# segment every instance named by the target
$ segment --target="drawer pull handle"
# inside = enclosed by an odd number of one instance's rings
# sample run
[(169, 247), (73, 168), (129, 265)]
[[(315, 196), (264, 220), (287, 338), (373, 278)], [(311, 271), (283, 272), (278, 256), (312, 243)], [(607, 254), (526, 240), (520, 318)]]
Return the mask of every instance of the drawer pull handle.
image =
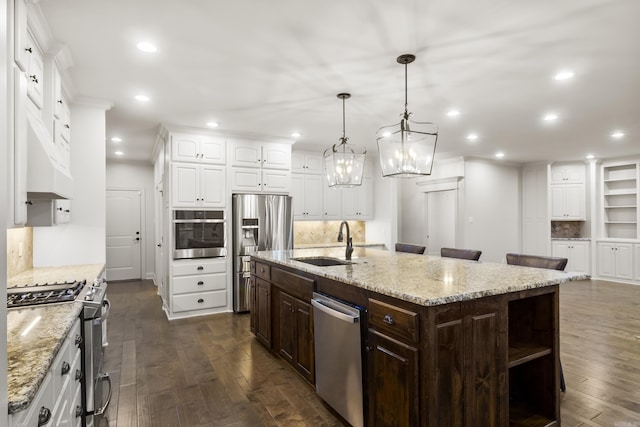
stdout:
[(82, 377), (83, 379), (83, 374), (81, 370), (79, 369), (77, 369), (75, 375), (75, 380), (77, 381), (81, 381)]
[(82, 336), (79, 334), (78, 333), (75, 337), (75, 343), (76, 347), (78, 347), (82, 344), (83, 340)]
[(203, 303), (204, 301), (204, 299), (200, 298), (196, 301), (199, 303)]
[(75, 409), (75, 417), (78, 418), (82, 416), (83, 414), (83, 410), (81, 406), (79, 405), (77, 405)]
[(203, 270), (204, 269), (203, 266), (198, 266), (197, 269), (199, 271)]
[(50, 409), (43, 406), (40, 410), (38, 417), (38, 427), (40, 427), (45, 425), (50, 421), (51, 417), (52, 414)]
[(383, 318), (383, 322), (387, 324), (391, 325), (395, 324), (395, 321), (392, 315), (388, 314), (386, 314)]
[(61, 371), (61, 375), (65, 375), (69, 373), (70, 369), (70, 366), (68, 362), (64, 361), (63, 360)]
[(204, 282), (203, 281), (199, 281), (198, 280), (197, 285), (202, 286), (200, 285), (204, 285)]

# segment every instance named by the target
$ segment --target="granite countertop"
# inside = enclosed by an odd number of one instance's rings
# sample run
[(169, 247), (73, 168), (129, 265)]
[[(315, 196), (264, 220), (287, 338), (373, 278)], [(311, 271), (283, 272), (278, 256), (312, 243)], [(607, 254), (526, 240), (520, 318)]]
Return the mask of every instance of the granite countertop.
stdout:
[(579, 240), (586, 241), (590, 241), (591, 239), (592, 238), (579, 237), (579, 238), (561, 237), (552, 237), (551, 240), (574, 240), (581, 241)]
[(263, 251), (255, 253), (252, 257), (279, 264), (424, 306), (432, 306), (554, 285), (573, 280), (587, 279), (589, 275), (494, 263), (488, 263), (395, 252), (366, 248), (355, 248), (352, 258), (352, 264), (326, 267), (320, 267), (298, 261), (294, 258), (315, 257), (331, 257), (344, 259), (344, 250), (340, 248), (325, 248), (323, 249), (303, 249), (287, 251)]
[[(324, 248), (342, 247), (344, 248), (346, 244), (345, 242), (332, 242), (328, 243), (321, 243), (299, 244), (294, 244), (294, 249)], [(378, 242), (368, 242), (352, 242), (353, 247), (365, 247), (384, 246), (384, 243)]]
[[(8, 412), (12, 414), (26, 409), (34, 398), (42, 382), (75, 321), (82, 311), (82, 302), (67, 302), (28, 308), (15, 308), (7, 310), (7, 350)], [(8, 279), (8, 288), (35, 283), (40, 283), (71, 280), (85, 280), (92, 283), (104, 270), (104, 264), (92, 264), (87, 265), (35, 268)]]

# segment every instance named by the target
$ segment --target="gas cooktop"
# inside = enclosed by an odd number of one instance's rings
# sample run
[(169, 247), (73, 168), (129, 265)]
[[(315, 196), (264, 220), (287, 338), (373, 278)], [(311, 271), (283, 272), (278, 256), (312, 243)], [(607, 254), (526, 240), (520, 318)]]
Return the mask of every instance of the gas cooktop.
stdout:
[(80, 281), (73, 281), (58, 283), (47, 283), (41, 284), (20, 286), (7, 289), (7, 308), (13, 308), (55, 303), (75, 301), (78, 296), (86, 284), (86, 280)]

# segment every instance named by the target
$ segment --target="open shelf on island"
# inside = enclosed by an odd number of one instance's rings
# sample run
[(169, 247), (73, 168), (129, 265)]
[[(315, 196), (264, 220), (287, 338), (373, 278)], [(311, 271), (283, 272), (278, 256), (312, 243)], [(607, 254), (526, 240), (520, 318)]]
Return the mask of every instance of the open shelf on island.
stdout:
[(515, 342), (517, 343), (510, 342), (509, 345), (508, 367), (511, 368), (519, 365), (550, 354), (552, 350), (551, 347), (523, 342)]

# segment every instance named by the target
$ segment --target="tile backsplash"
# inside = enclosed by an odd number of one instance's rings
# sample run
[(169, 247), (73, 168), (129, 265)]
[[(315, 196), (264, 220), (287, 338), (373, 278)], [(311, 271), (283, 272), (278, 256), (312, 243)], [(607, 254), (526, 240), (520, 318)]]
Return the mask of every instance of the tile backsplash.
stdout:
[(584, 223), (583, 221), (551, 221), (551, 238), (578, 238), (583, 237), (582, 230)]
[[(340, 227), (341, 221), (294, 221), (294, 245), (306, 244), (329, 243), (336, 243), (338, 232)], [(364, 221), (348, 221), (351, 236), (354, 242), (364, 242), (366, 237), (366, 226)]]
[(12, 277), (28, 269), (32, 268), (33, 264), (33, 229), (30, 227), (24, 227), (22, 228), (13, 228), (7, 230), (7, 273), (8, 277)]

